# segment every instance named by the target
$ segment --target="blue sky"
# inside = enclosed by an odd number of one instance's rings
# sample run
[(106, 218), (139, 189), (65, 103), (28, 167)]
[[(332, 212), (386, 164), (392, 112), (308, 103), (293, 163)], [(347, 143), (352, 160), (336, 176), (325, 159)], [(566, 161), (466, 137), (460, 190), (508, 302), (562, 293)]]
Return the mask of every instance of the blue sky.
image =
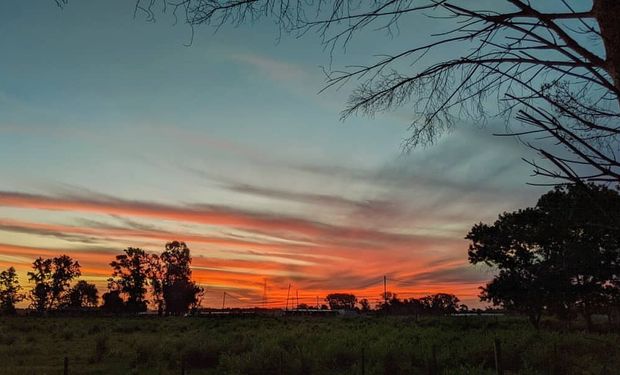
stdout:
[[(343, 122), (338, 120), (352, 86), (317, 94), (325, 86), (321, 66), (329, 63), (330, 57), (314, 34), (298, 39), (285, 35), (278, 41), (276, 27), (268, 21), (240, 27), (225, 27), (217, 33), (207, 28), (198, 28), (191, 46), (186, 46), (192, 31), (169, 16), (159, 14), (155, 23), (146, 22), (140, 13), (134, 20), (132, 1), (74, 1), (61, 10), (48, 0), (3, 2), (0, 9), (0, 153), (0, 266), (15, 265), (23, 275), (33, 257), (62, 251), (86, 258), (84, 277), (104, 285), (107, 264), (124, 246), (142, 246), (158, 252), (167, 238), (186, 240), (198, 259), (194, 270), (201, 283), (216, 289), (235, 291), (249, 302), (261, 295), (264, 278), (277, 289), (291, 282), (313, 295), (334, 289), (355, 290), (386, 273), (412, 282), (415, 287), (395, 286), (395, 291), (416, 295), (431, 291), (453, 291), (474, 305), (478, 286), (491, 277), (488, 270), (467, 265), (465, 235), (474, 223), (493, 220), (500, 212), (533, 204), (545, 189), (528, 186), (530, 167), (520, 160), (531, 152), (513, 139), (491, 137), (492, 130), (505, 126), (500, 118), (483, 127), (464, 122), (432, 146), (405, 154), (400, 143), (408, 136), (409, 113), (406, 108), (372, 118), (352, 117)], [(345, 50), (335, 50), (334, 66), (373, 61), (372, 54), (402, 48), (433, 31), (436, 23), (423, 18), (391, 39), (380, 33), (359, 35)], [(256, 245), (210, 243), (197, 235), (233, 241), (242, 238)], [(216, 218), (213, 222), (183, 215), (185, 211)], [(348, 231), (340, 238), (334, 234), (344, 228)]]

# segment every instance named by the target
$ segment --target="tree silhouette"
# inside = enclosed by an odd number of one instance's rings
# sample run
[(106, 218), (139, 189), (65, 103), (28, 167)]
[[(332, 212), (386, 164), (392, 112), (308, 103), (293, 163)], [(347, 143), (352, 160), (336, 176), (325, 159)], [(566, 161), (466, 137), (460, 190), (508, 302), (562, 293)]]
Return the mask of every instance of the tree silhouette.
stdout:
[(47, 311), (59, 306), (67, 297), (67, 293), (72, 280), (81, 275), (79, 263), (66, 255), (61, 256), (49, 259), (37, 258), (32, 265), (33, 271), (28, 272), (29, 281), (36, 283), (29, 295), (33, 308), (40, 313)]
[[(536, 206), (511, 213), (503, 213), (492, 226), (480, 223), (474, 226), (466, 238), (470, 240), (469, 259), (471, 263), (484, 263), (497, 269), (500, 273), (482, 290), (481, 299), (509, 309), (527, 313), (532, 323), (537, 327), (541, 316), (546, 311), (570, 318), (571, 309), (578, 309), (585, 318), (588, 328), (592, 328), (591, 314), (610, 307), (618, 292), (620, 269), (620, 230), (617, 225), (620, 215), (620, 194), (601, 186), (591, 185), (586, 189), (579, 185), (571, 185), (557, 188), (541, 197)], [(605, 207), (603, 212), (598, 205)]]
[(23, 300), (24, 296), (20, 293), (21, 287), (19, 283), (15, 268), (10, 266), (7, 270), (0, 272), (0, 314), (12, 315), (16, 313), (15, 305), (19, 302)]
[(60, 304), (66, 296), (67, 293), (70, 286), (70, 282), (81, 275), (80, 266), (77, 261), (66, 255), (62, 255), (52, 259), (52, 267), (50, 295), (50, 309)]
[(437, 315), (446, 315), (453, 314), (457, 312), (460, 306), (459, 304), (460, 300), (454, 295), (445, 293), (439, 293), (429, 296), (423, 297), (420, 301), (424, 307), (430, 314)]
[(147, 269), (147, 275), (148, 281), (151, 287), (151, 295), (153, 303), (157, 310), (159, 315), (163, 315), (165, 303), (163, 292), (164, 291), (163, 284), (164, 286), (165, 265), (160, 257), (156, 254), (150, 254), (147, 260), (149, 263)]
[[(292, 2), (285, 0), (181, 0), (175, 3), (162, 0), (163, 4), (173, 7), (175, 15), (182, 14), (189, 26), (212, 25), (217, 28), (257, 21), (261, 18), (272, 18), (281, 31), (301, 36), (310, 33), (319, 33), (326, 49), (332, 51), (339, 46), (345, 47), (355, 36), (369, 30), (381, 30), (396, 37), (401, 25), (416, 15), (427, 15), (446, 28), (392, 54), (378, 49), (373, 63), (352, 65), (341, 70), (326, 68), (328, 87), (339, 87), (353, 81), (360, 84), (351, 94), (342, 118), (358, 113), (372, 115), (407, 105), (412, 111), (411, 136), (406, 143), (407, 148), (434, 142), (440, 134), (450, 130), (461, 119), (469, 119), (476, 123), (484, 123), (491, 118), (509, 119), (514, 116), (519, 124), (511, 126), (505, 134), (518, 137), (550, 162), (544, 165), (530, 160), (537, 174), (571, 181), (590, 180), (620, 182), (620, 163), (617, 158), (620, 109), (620, 3), (615, 0), (597, 0), (581, 2), (566, 0), (534, 5), (524, 0), (502, 0), (484, 4), (459, 0), (389, 0), (363, 1), (359, 0)], [(137, 0), (135, 9), (153, 20), (160, 1)]]
[(184, 242), (173, 241), (165, 244), (165, 251), (161, 254), (160, 259), (164, 266), (163, 282), (161, 283), (162, 291), (166, 314), (178, 315), (187, 313), (193, 305), (197, 304), (201, 293), (202, 289), (191, 280), (191, 259), (190, 250)]
[(120, 290), (111, 290), (107, 291), (109, 292), (104, 293), (102, 297), (103, 303), (101, 307), (104, 311), (115, 314), (117, 314), (125, 311), (125, 304), (123, 300), (120, 295)]
[(147, 289), (151, 266), (150, 255), (140, 248), (129, 247), (123, 250), (124, 254), (119, 255), (109, 264), (113, 269), (113, 273), (114, 281), (118, 284), (120, 292), (127, 296), (126, 307), (129, 311), (139, 312), (146, 311), (147, 307), (145, 296)]
[(361, 299), (359, 302), (361, 312), (367, 313), (367, 312), (371, 311), (371, 306), (368, 300), (369, 299)]
[(96, 307), (98, 303), (98, 291), (95, 285), (83, 280), (79, 280), (69, 291), (65, 305), (68, 307), (75, 308), (79, 309), (85, 307)]
[(343, 309), (346, 310), (353, 310), (357, 302), (357, 298), (353, 294), (345, 293), (331, 293), (326, 296), (325, 301), (329, 304), (330, 309), (335, 310)]
[(36, 283), (29, 294), (29, 298), (31, 301), (31, 305), (37, 312), (41, 313), (47, 310), (50, 290), (49, 279), (50, 281), (52, 272), (51, 268), (52, 260), (39, 257), (34, 261), (32, 267), (34, 271), (28, 272), (29, 281)]
[(396, 294), (388, 292), (390, 297), (378, 307), (384, 314), (403, 315), (448, 315), (453, 314), (460, 310), (463, 305), (459, 305), (460, 300), (454, 295), (445, 293), (441, 293), (425, 296), (421, 298), (399, 299)]

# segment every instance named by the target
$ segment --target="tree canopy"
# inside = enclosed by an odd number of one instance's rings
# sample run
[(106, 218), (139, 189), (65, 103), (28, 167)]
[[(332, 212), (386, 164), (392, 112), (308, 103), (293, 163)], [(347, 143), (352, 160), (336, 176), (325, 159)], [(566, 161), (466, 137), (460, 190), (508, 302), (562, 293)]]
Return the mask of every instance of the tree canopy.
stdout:
[(109, 282), (118, 284), (119, 291), (127, 296), (127, 308), (132, 311), (146, 311), (147, 307), (145, 296), (147, 289), (147, 283), (150, 272), (150, 254), (139, 248), (129, 247), (123, 250), (124, 254), (118, 255), (110, 264), (113, 270), (113, 277)]
[(21, 301), (24, 297), (21, 291), (16, 271), (14, 267), (9, 267), (7, 270), (0, 272), (0, 314), (6, 314), (11, 315), (16, 312), (16, 304)]
[(556, 188), (539, 199), (536, 206), (500, 215), (498, 220), (492, 225), (480, 223), (473, 227), (466, 238), (471, 241), (468, 254), (471, 264), (483, 263), (496, 269), (498, 273), (488, 285), (482, 288), (481, 299), (506, 308), (527, 313), (533, 324), (537, 325), (544, 311), (568, 318), (576, 309), (582, 313), (591, 328), (591, 315), (596, 312), (608, 313), (610, 308), (618, 308), (618, 295), (620, 291), (620, 229), (617, 224), (620, 219), (620, 194), (603, 186), (591, 185), (586, 188), (579, 185), (571, 185)]
[(345, 293), (331, 293), (326, 296), (325, 301), (329, 304), (330, 309), (335, 310), (343, 309), (346, 310), (353, 310), (357, 302), (357, 298), (353, 294)]
[(95, 285), (84, 280), (79, 280), (70, 290), (68, 294), (67, 300), (65, 303), (66, 307), (78, 309), (84, 308), (86, 307), (93, 308), (98, 306), (99, 300), (98, 291)]
[(71, 281), (81, 275), (80, 264), (67, 255), (62, 255), (57, 257), (45, 259), (41, 257), (37, 258), (32, 265), (33, 271), (28, 272), (29, 280), (35, 284), (29, 295), (33, 308), (40, 313), (48, 311), (58, 307), (68, 300), (68, 292)]

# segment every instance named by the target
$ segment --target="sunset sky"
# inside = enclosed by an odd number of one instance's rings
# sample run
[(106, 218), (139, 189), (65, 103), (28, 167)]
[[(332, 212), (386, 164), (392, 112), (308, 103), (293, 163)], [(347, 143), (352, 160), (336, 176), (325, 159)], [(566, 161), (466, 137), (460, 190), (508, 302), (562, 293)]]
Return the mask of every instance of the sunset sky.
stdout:
[[(266, 279), (271, 305), (283, 305), (289, 283), (302, 302), (311, 303), (333, 291), (351, 292), (374, 301), (382, 291), (383, 275), (388, 277), (388, 289), (405, 298), (439, 292), (454, 293), (470, 306), (478, 306), (478, 288), (491, 278), (491, 269), (468, 265), (466, 233), (476, 223), (493, 221), (500, 212), (532, 205), (546, 188), (529, 186), (531, 168), (520, 159), (534, 156), (514, 139), (492, 137), (493, 129), (502, 129), (505, 123), (499, 118), (484, 126), (464, 122), (434, 145), (405, 154), (401, 146), (411, 119), (408, 108), (370, 118), (352, 117), (343, 122), (338, 120), (352, 86), (317, 94), (325, 85), (321, 67), (331, 60), (314, 34), (298, 39), (284, 35), (278, 43), (276, 27), (268, 21), (236, 28), (198, 29), (190, 47), (191, 30), (168, 15), (159, 15), (155, 23), (145, 22), (142, 13), (133, 18), (133, 1), (73, 1), (62, 11), (50, 0), (0, 1), (0, 268), (17, 267), (23, 286), (29, 287), (25, 275), (33, 259), (66, 253), (80, 261), (84, 279), (96, 282), (102, 294), (110, 271), (109, 262), (126, 247), (133, 246), (159, 252), (168, 240), (185, 240), (194, 254), (193, 277), (207, 289), (204, 306), (219, 306), (224, 290), (231, 295), (228, 306), (252, 306), (261, 302)], [(422, 18), (391, 39), (380, 33), (359, 36), (348, 48), (335, 50), (334, 66), (372, 62), (373, 54), (388, 53), (426, 38), (434, 29), (433, 21)]]

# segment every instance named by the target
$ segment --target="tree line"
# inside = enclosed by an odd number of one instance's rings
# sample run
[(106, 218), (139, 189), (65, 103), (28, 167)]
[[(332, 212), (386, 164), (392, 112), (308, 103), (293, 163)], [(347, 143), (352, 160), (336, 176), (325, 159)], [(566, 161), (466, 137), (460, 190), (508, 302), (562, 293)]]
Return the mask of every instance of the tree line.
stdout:
[[(199, 307), (204, 290), (191, 279), (191, 257), (190, 250), (184, 242), (174, 241), (166, 244), (162, 254), (150, 253), (140, 248), (128, 247), (110, 263), (112, 274), (108, 281), (108, 290), (101, 297), (103, 303), (99, 304), (99, 294), (95, 285), (84, 280), (80, 280), (71, 285), (72, 281), (81, 276), (81, 267), (78, 261), (66, 255), (46, 259), (39, 257), (32, 263), (32, 271), (28, 272), (28, 280), (35, 284), (28, 293), (23, 293), (14, 266), (0, 273), (0, 314), (16, 314), (16, 304), (24, 300), (28, 300), (30, 309), (40, 314), (61, 310), (66, 311), (99, 308), (106, 313), (137, 313), (146, 311), (149, 304), (158, 311), (159, 315), (182, 315)], [(442, 315), (451, 314), (463, 309), (464, 305), (458, 305), (459, 300), (455, 295), (440, 293), (424, 297), (401, 300), (394, 293), (388, 292), (381, 295), (385, 302), (377, 305), (375, 311), (387, 314), (419, 314)], [(346, 293), (332, 293), (327, 295), (320, 309), (348, 310), (366, 313), (373, 310), (368, 299), (358, 300), (354, 294)], [(298, 304), (297, 309), (310, 309), (315, 308), (304, 304)]]
[[(110, 263), (112, 274), (108, 281), (108, 291), (102, 295), (101, 310), (112, 313), (136, 313), (146, 311), (149, 303), (156, 308), (160, 315), (181, 315), (199, 306), (203, 290), (191, 278), (191, 257), (190, 250), (184, 242), (173, 241), (166, 244), (164, 251), (160, 254), (151, 253), (139, 248), (128, 247)], [(23, 300), (28, 300), (30, 309), (41, 314), (56, 310), (94, 308), (99, 306), (99, 294), (95, 285), (81, 279), (72, 286), (71, 281), (81, 276), (81, 267), (78, 261), (67, 255), (46, 259), (39, 257), (32, 263), (32, 271), (27, 273), (28, 280), (35, 285), (28, 293), (22, 293), (15, 268), (11, 267), (0, 273), (0, 312), (6, 314), (16, 314), (16, 305)]]
[[(325, 299), (326, 305), (322, 305), (321, 309), (344, 310), (352, 310), (363, 313), (367, 313), (373, 311), (381, 314), (400, 315), (448, 315), (460, 312), (468, 311), (468, 307), (463, 304), (459, 304), (459, 298), (452, 294), (444, 293), (440, 293), (429, 295), (419, 298), (399, 299), (396, 294), (388, 291), (379, 296), (385, 301), (380, 303), (373, 309), (369, 300), (365, 298), (358, 300), (354, 294), (348, 293), (329, 293)], [(313, 309), (306, 304), (300, 304), (297, 308), (304, 309)]]

